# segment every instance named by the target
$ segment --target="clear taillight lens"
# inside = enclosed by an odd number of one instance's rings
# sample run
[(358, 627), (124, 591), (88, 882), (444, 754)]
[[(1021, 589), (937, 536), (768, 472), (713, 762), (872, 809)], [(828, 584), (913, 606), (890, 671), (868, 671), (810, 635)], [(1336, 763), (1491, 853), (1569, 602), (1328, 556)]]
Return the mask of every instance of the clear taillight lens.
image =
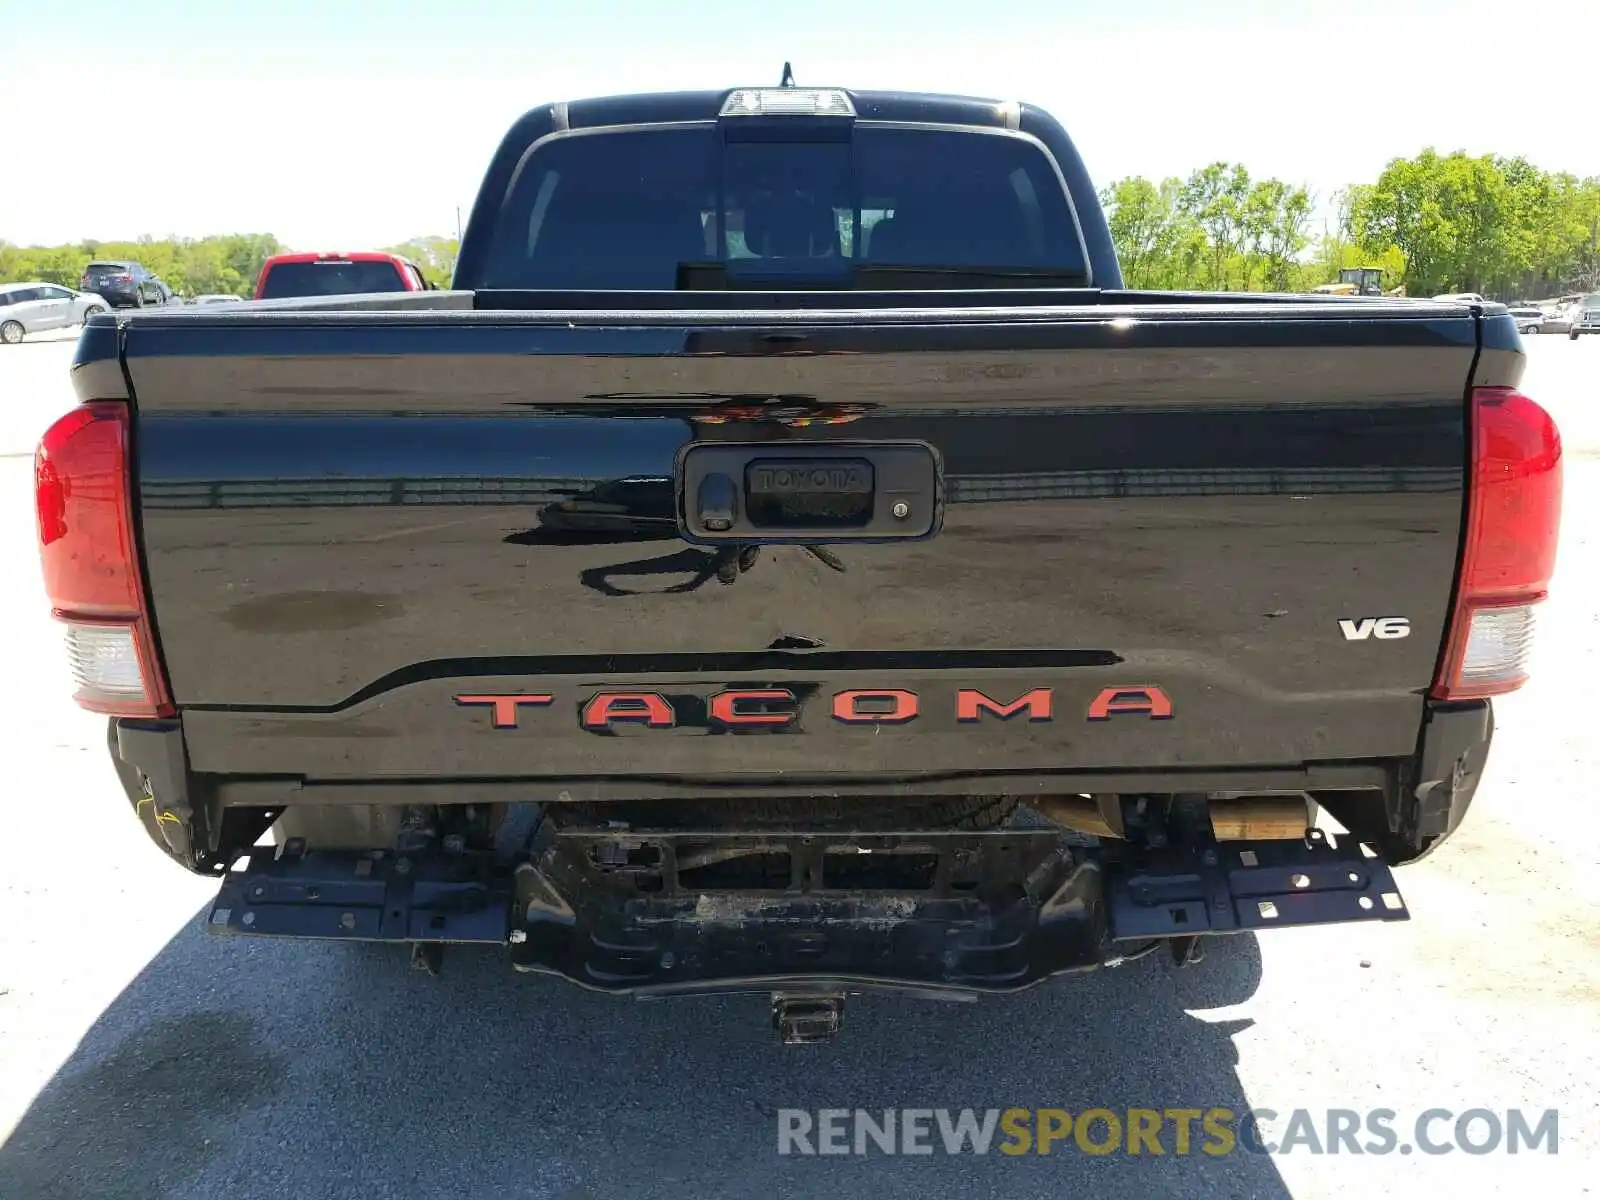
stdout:
[(100, 625), (70, 621), (64, 622), (68, 655), (75, 689), (74, 698), (80, 705), (93, 711), (112, 712), (128, 715), (153, 715), (152, 692), (140, 654), (135, 624)]
[(1537, 611), (1533, 603), (1500, 607), (1475, 609), (1471, 614), (1465, 647), (1457, 677), (1458, 689), (1483, 695), (1489, 690), (1505, 691), (1519, 685), (1527, 679), (1527, 666), (1532, 654)]

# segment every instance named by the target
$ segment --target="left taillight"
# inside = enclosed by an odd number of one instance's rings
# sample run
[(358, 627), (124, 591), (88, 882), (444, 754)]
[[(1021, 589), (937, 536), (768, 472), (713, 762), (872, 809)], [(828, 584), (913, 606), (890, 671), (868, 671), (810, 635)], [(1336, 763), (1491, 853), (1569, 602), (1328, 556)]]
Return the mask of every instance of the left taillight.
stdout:
[(129, 717), (173, 716), (174, 711), (156, 653), (134, 538), (132, 484), (129, 457), (130, 409), (121, 401), (84, 403), (61, 417), (44, 434), (35, 453), (35, 494), (38, 537), (45, 588), (54, 617), (64, 625), (78, 703), (88, 710)]

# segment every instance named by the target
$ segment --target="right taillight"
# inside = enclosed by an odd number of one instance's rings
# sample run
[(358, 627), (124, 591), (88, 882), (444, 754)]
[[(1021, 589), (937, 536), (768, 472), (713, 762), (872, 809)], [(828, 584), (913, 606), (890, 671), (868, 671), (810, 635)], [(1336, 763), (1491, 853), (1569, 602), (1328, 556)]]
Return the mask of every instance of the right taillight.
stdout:
[(1475, 388), (1471, 395), (1471, 454), (1463, 555), (1451, 623), (1431, 696), (1442, 701), (1480, 698), (1512, 691), (1525, 683), (1533, 639), (1536, 606), (1544, 599), (1555, 566), (1562, 488), (1560, 436), (1551, 415), (1513, 387)]
[(79, 705), (94, 711), (129, 717), (169, 716), (172, 708), (156, 654), (146, 606), (133, 527), (133, 507), (128, 454), (130, 411), (124, 402), (96, 402), (79, 405), (55, 422), (43, 435), (35, 455), (35, 493), (41, 565), (53, 616), (64, 625)]

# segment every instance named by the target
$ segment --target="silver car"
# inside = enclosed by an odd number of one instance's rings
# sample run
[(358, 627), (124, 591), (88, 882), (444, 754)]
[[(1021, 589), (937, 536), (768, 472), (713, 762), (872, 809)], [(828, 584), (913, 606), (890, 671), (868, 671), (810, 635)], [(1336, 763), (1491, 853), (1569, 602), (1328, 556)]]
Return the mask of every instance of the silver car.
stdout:
[(1544, 320), (1541, 326), (1540, 333), (1569, 333), (1574, 314), (1570, 307), (1546, 307)]
[(1536, 307), (1515, 307), (1508, 310), (1514, 320), (1519, 331), (1524, 334), (1531, 334), (1540, 332), (1544, 324), (1545, 316), (1544, 311)]
[(28, 334), (83, 324), (90, 316), (109, 310), (107, 302), (99, 295), (76, 291), (56, 284), (38, 283), (0, 283), (0, 344), (17, 344)]

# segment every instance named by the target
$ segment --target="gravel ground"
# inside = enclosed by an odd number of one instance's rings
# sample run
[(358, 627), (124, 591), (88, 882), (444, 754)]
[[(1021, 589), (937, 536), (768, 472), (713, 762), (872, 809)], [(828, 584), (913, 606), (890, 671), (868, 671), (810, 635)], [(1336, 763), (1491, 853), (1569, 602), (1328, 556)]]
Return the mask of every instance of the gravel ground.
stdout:
[[(971, 1006), (855, 999), (844, 1035), (831, 1045), (788, 1051), (774, 1043), (760, 997), (632, 1004), (509, 973), (498, 954), (453, 952), (439, 981), (420, 977), (389, 949), (220, 941), (199, 927), (210, 886), (178, 871), (144, 842), (105, 762), (102, 723), (74, 709), (36, 575), (28, 462), (36, 435), (66, 403), (71, 337), (0, 349), (0, 561), (11, 564), (1, 602), (10, 670), (0, 713), (0, 743), (18, 770), (0, 813), (0, 1199), (213, 1197), (559, 1197), (815, 1195), (1106, 1196), (1423, 1196), (1451, 1189), (1589, 1195), (1600, 1135), (1592, 1105), (1600, 1079), (1600, 852), (1588, 805), (1600, 750), (1586, 702), (1600, 659), (1600, 570), (1591, 514), (1600, 510), (1600, 339), (1531, 338), (1528, 388), (1559, 416), (1568, 448), (1567, 522), (1534, 685), (1499, 704), (1496, 748), (1469, 823), (1444, 851), (1401, 874), (1413, 921), (1229, 939), (1198, 970), (1177, 974), (1155, 960)], [(1065, 1145), (1050, 1156), (799, 1158), (776, 1154), (778, 1108), (1153, 1107), (1395, 1110), (1402, 1143), (1423, 1109), (1561, 1109), (1559, 1154), (1091, 1156)]]

